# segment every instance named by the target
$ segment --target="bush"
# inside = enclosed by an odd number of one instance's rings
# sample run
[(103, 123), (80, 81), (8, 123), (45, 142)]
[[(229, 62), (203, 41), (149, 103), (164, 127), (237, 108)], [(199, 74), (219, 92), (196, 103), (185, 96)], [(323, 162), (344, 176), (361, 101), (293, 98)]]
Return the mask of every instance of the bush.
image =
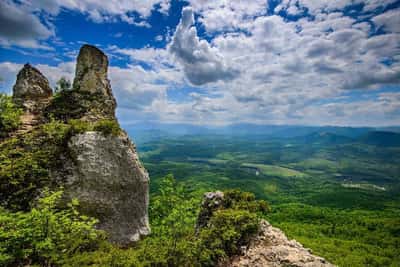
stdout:
[(21, 122), (20, 117), (21, 116), (23, 112), (21, 108), (16, 107), (12, 100), (11, 96), (5, 95), (7, 94), (0, 93), (0, 139), (1, 137), (5, 137), (9, 134), (8, 133), (16, 129), (17, 129)]
[(78, 134), (93, 130), (93, 126), (89, 123), (79, 119), (71, 119), (67, 122), (70, 126), (71, 127), (70, 130), (71, 135)]
[(50, 104), (44, 109), (44, 114), (47, 119), (53, 118), (65, 122), (69, 121), (71, 119), (77, 119), (81, 118), (90, 111), (94, 109), (104, 107), (104, 104), (107, 99), (100, 93), (92, 93), (83, 91), (79, 91), (79, 92), (75, 89), (68, 90), (62, 90), (55, 94), (52, 99)]
[(265, 200), (256, 200), (255, 195), (249, 192), (244, 192), (237, 189), (232, 189), (224, 191), (224, 208), (227, 209), (233, 208), (234, 209), (240, 209), (247, 210), (251, 212), (256, 212), (265, 213), (270, 211), (270, 208), (268, 204)]
[(0, 204), (5, 207), (12, 210), (23, 210), (27, 211), (31, 208), (32, 200), (34, 200), (41, 189), (54, 185), (54, 181), (50, 181), (49, 170), (61, 163), (58, 156), (63, 153), (66, 145), (69, 130), (69, 126), (57, 121), (52, 121), (45, 124), (31, 132), (17, 138), (10, 138), (0, 143)]
[(72, 200), (66, 209), (58, 209), (57, 205), (60, 200), (62, 195), (62, 191), (51, 193), (46, 191), (41, 199), (39, 199), (37, 206), (27, 213), (21, 212), (12, 213), (4, 209), (0, 209), (0, 265), (26, 265), (39, 264), (43, 266), (51, 266), (59, 264), (74, 254), (96, 248), (98, 242), (104, 239), (104, 233), (93, 228), (98, 220), (79, 214), (76, 208), (79, 204), (77, 200)]
[(40, 132), (36, 132), (40, 135), (40, 138), (45, 138), (48, 144), (55, 146), (64, 144), (70, 129), (70, 126), (59, 121), (53, 120), (49, 121), (51, 122), (41, 125)]
[(120, 134), (121, 130), (116, 120), (111, 120), (106, 119), (98, 121), (94, 125), (93, 130), (96, 131), (102, 132), (105, 135), (110, 135), (117, 136)]
[(257, 233), (259, 226), (259, 220), (257, 215), (246, 210), (240, 210), (228, 209), (226, 210), (219, 210), (214, 213), (209, 222), (209, 227), (202, 229), (199, 235), (199, 250), (198, 248), (199, 263), (203, 266), (215, 266), (217, 262), (227, 258), (228, 257), (239, 254), (241, 246), (247, 246), (251, 237)]

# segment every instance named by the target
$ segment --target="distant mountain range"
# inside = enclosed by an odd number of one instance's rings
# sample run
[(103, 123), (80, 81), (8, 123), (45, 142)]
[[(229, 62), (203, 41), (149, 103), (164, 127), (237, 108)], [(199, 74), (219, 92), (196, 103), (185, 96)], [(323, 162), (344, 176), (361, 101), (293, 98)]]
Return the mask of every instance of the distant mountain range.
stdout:
[(353, 142), (358, 142), (373, 145), (400, 146), (400, 127), (383, 127), (378, 128), (370, 127), (350, 127), (328, 126), (307, 126), (285, 125), (273, 125), (241, 124), (234, 124), (226, 126), (202, 126), (187, 124), (142, 123), (138, 124), (125, 126), (125, 128), (132, 137), (138, 142), (144, 142), (156, 139), (189, 135), (195, 135), (199, 136), (206, 135), (211, 135), (232, 136), (254, 138), (261, 137), (293, 139), (300, 141), (310, 143), (339, 144)]

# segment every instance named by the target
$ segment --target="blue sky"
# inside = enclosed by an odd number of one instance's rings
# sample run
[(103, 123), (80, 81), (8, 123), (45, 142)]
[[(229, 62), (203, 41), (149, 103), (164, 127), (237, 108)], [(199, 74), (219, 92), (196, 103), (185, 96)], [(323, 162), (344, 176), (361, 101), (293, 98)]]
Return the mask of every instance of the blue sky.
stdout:
[(326, 125), (375, 126), (400, 125), (400, 1), (390, 0), (319, 0), (246, 1), (200, 0), (177, 1), (167, 0), (110, 0), (106, 1), (80, 0), (17, 0), (2, 0), (0, 6), (0, 91), (10, 93), (17, 73), (24, 63), (29, 62), (43, 72), (52, 85), (63, 76), (73, 80), (76, 56), (81, 45), (87, 43), (96, 45), (108, 55), (110, 60), (109, 76), (118, 104), (117, 114), (123, 125), (141, 122), (184, 123), (211, 125), (222, 125), (234, 123)]

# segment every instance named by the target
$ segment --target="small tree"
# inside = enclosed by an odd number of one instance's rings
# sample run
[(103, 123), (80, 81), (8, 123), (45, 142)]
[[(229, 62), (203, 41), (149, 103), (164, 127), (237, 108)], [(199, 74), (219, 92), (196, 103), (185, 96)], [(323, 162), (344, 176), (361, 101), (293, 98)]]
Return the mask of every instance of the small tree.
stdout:
[(68, 78), (62, 77), (57, 81), (55, 89), (55, 93), (58, 93), (62, 91), (71, 89), (71, 82), (67, 79)]

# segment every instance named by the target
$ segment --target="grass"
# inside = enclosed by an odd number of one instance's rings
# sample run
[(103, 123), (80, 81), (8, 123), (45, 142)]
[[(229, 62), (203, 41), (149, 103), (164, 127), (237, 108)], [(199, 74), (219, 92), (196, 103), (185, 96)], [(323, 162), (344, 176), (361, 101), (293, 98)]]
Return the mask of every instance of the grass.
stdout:
[(292, 169), (276, 165), (258, 164), (248, 163), (244, 163), (240, 166), (247, 168), (253, 168), (258, 171), (265, 175), (270, 176), (275, 176), (287, 178), (290, 177), (306, 177), (307, 175), (302, 172)]

